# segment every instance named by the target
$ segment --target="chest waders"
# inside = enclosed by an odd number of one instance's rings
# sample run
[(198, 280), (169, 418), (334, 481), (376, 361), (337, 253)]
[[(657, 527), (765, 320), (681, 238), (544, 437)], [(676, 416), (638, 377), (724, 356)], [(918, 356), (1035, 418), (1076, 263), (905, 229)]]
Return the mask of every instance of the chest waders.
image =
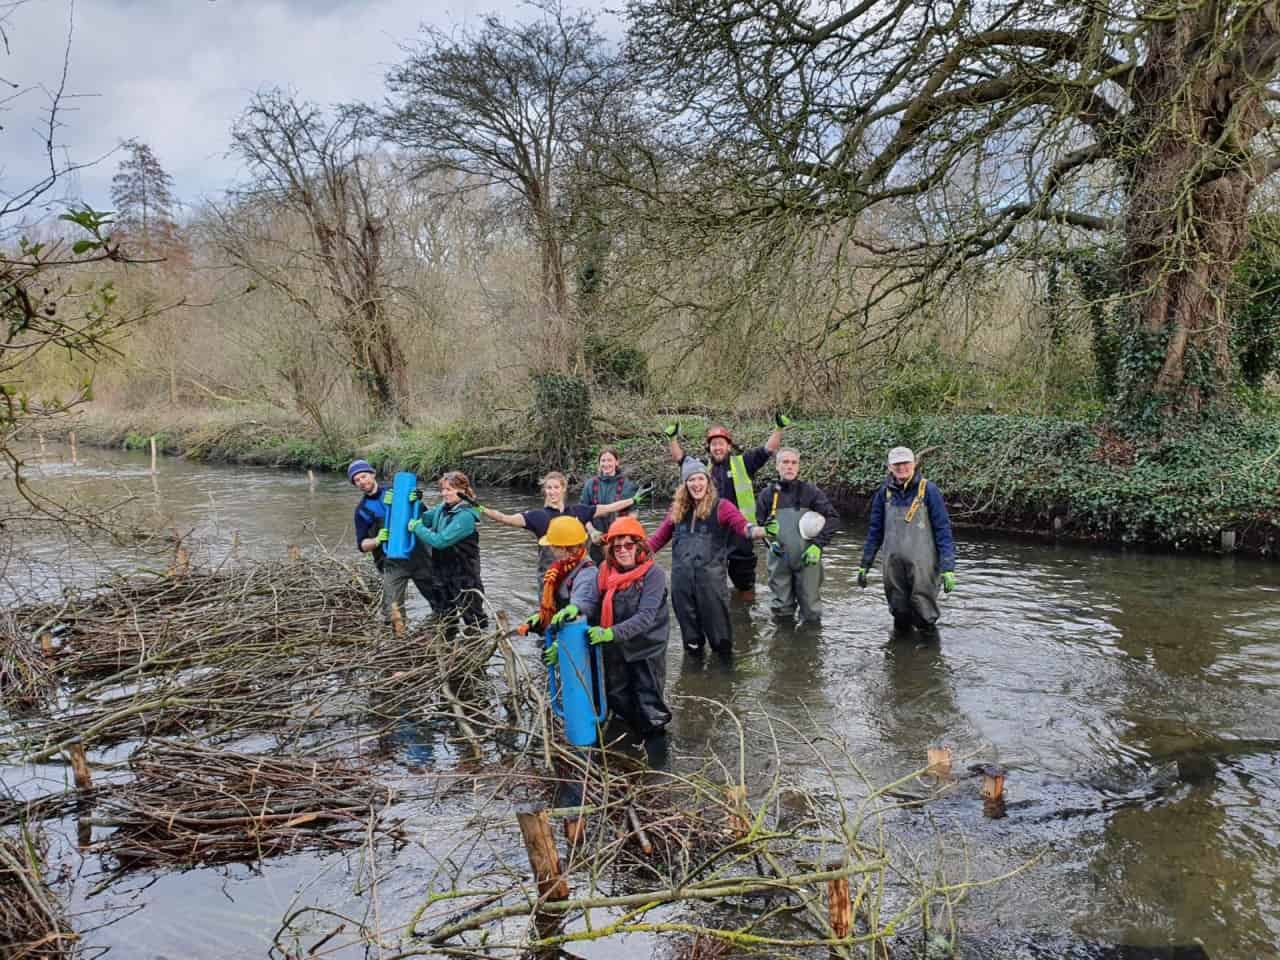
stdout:
[(777, 545), (782, 549), (782, 557), (770, 552), (767, 559), (770, 590), (772, 594), (771, 611), (774, 616), (783, 619), (793, 617), (798, 605), (802, 621), (815, 622), (821, 619), (822, 609), (820, 591), (824, 576), (822, 563), (805, 567), (802, 556), (810, 543), (800, 534), (799, 521), (806, 511), (790, 504), (778, 509), (778, 494), (775, 489), (773, 504), (773, 514), (778, 523)]
[(908, 505), (895, 504), (887, 487), (885, 509), (885, 532), (883, 548), (883, 574), (886, 597), (897, 627), (902, 628), (913, 626), (931, 629), (941, 615), (936, 601), (940, 585), (936, 548), (928, 508), (924, 500), (927, 481), (920, 478), (916, 495)]
[[(604, 657), (607, 695), (610, 708), (638, 737), (647, 738), (663, 731), (673, 716), (664, 699), (668, 621), (666, 597), (664, 596), (660, 621), (649, 633), (626, 644), (617, 641), (604, 645)], [(643, 589), (643, 580), (614, 594), (614, 624), (621, 624), (635, 616), (639, 610)]]
[(691, 512), (690, 518), (675, 525), (672, 544), (672, 605), (679, 625), (686, 650), (699, 654), (707, 642), (716, 652), (728, 654), (732, 649), (732, 631), (729, 617), (725, 567), (725, 559), (730, 531), (720, 525), (714, 516), (705, 520), (697, 520)]

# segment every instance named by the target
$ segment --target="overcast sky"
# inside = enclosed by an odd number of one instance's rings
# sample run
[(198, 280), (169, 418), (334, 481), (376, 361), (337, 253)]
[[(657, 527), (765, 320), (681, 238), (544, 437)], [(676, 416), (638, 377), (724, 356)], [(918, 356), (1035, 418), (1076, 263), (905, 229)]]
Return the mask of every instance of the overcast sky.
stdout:
[[(70, 28), (71, 38), (67, 92), (78, 95), (55, 139), (75, 162), (84, 162), (111, 152), (123, 139), (135, 137), (148, 143), (175, 181), (175, 193), (186, 202), (217, 194), (239, 174), (235, 162), (226, 156), (230, 126), (255, 90), (273, 86), (292, 87), (305, 98), (324, 104), (352, 100), (381, 100), (385, 70), (402, 57), (397, 44), (414, 38), (422, 21), (448, 28), (492, 11), (524, 20), (521, 0), (76, 0), (27, 0), (14, 7), (12, 0), (0, 0), (9, 53), (0, 52), (0, 78), (23, 93), (4, 105), (0, 120), (0, 189), (12, 194), (41, 175), (41, 140), (36, 130), (48, 101), (39, 87), (56, 87)], [(79, 195), (98, 209), (109, 208), (109, 184), (119, 162), (118, 153), (79, 173)]]

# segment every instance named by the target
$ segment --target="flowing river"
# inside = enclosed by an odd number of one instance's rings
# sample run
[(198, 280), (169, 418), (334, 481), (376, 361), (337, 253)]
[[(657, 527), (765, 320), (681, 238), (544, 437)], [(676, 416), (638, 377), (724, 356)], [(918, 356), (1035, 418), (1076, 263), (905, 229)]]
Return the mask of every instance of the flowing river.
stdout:
[[(958, 531), (958, 590), (943, 602), (942, 641), (928, 646), (893, 639), (877, 573), (867, 591), (852, 582), (866, 523), (850, 517), (826, 554), (825, 621), (818, 629), (772, 623), (761, 562), (756, 602), (735, 605), (736, 657), (732, 664), (684, 659), (673, 618), (667, 691), (676, 699), (672, 756), (713, 745), (735, 752), (737, 731), (698, 697), (841, 737), (871, 783), (890, 782), (923, 765), (928, 744), (949, 741), (957, 757), (998, 762), (1008, 770), (1006, 817), (989, 820), (962, 790), (930, 814), (942, 833), (965, 845), (973, 876), (992, 876), (1035, 861), (1011, 879), (978, 892), (963, 909), (962, 929), (977, 943), (1005, 944), (965, 956), (1251, 958), (1280, 956), (1280, 575), (1276, 563), (1231, 557), (1160, 555), (999, 539)], [(81, 449), (74, 467), (65, 448), (52, 447), (29, 467), (36, 488), (73, 497), (88, 508), (127, 498), (140, 526), (175, 531), (201, 544), (195, 562), (220, 562), (235, 547), (245, 557), (281, 557), (291, 543), (308, 552), (352, 554), (354, 491), (342, 477), (301, 474), (164, 460), (154, 482), (141, 455)], [(298, 900), (338, 902), (358, 896), (346, 857), (298, 855), (249, 866), (142, 873), (95, 892), (110, 867), (76, 855), (72, 843), (60, 852), (62, 868), (76, 877), (73, 910), (82, 917), (113, 909), (116, 922), (92, 932), (89, 942), (123, 958), (264, 956), (283, 916)], [(91, 582), (109, 572), (164, 565), (154, 551), (51, 539), (24, 545), (35, 563), (6, 570), (6, 603), (44, 593), (67, 581)], [(484, 578), (490, 602), (521, 617), (531, 610), (537, 552), (528, 533), (485, 522), (480, 532)], [(391, 908), (408, 912), (423, 896), (431, 859), (412, 846), (399, 853), (382, 891)], [(6, 786), (67, 777), (61, 766), (0, 768)], [(507, 512), (538, 505), (533, 494), (486, 488), (482, 501)], [(648, 956), (655, 943), (575, 946), (578, 956)], [(465, 807), (443, 805), (424, 819), (445, 832), (466, 823)], [(813, 754), (799, 749), (793, 761), (799, 778), (808, 775)], [(652, 530), (661, 508), (649, 508), (639, 515)], [(410, 614), (428, 610), (411, 588)]]

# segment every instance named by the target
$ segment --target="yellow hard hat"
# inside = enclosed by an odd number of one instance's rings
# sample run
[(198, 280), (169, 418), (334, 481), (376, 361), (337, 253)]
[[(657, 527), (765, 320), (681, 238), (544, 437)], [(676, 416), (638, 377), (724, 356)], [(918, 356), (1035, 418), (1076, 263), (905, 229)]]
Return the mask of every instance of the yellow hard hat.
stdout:
[(587, 533), (583, 524), (573, 516), (562, 515), (555, 517), (551, 520), (545, 535), (539, 539), (539, 544), (543, 546), (560, 547), (572, 547), (584, 544), (587, 540)]

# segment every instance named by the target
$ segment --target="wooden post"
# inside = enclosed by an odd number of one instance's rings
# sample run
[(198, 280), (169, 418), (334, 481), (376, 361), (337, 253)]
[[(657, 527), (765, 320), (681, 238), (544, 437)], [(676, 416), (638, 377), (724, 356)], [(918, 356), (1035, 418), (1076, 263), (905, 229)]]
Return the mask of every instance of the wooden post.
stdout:
[(313, 493), (316, 487), (316, 481), (313, 469), (309, 468), (307, 472), (307, 475), (309, 487), (309, 491)]
[(40, 457), (43, 461), (46, 455), (46, 446), (45, 439), (42, 433), (38, 435), (40, 453)]
[(727, 800), (730, 810), (727, 820), (726, 831), (727, 835), (733, 839), (738, 840), (746, 837), (750, 831), (750, 821), (747, 816), (748, 810), (746, 802), (746, 787), (741, 785), (726, 786)]
[(987, 817), (995, 819), (1003, 817), (1005, 812), (1005, 805), (1003, 793), (1006, 772), (1003, 768), (993, 764), (986, 764), (981, 769), (982, 777), (981, 794), (983, 801), (984, 813)]
[(180, 542), (176, 545), (174, 560), (168, 572), (169, 576), (174, 577), (179, 577), (186, 576), (190, 571), (190, 557), (189, 553)]
[(87, 761), (86, 753), (82, 742), (76, 741), (71, 744), (68, 751), (77, 789), (84, 791), (91, 789), (91, 773)]
[(77, 466), (78, 464), (77, 444), (75, 431), (69, 431), (69, 439), (71, 458), (71, 462), (73, 466)]
[(567, 842), (573, 847), (580, 846), (585, 839), (587, 831), (587, 822), (584, 816), (567, 817), (564, 822), (564, 831)]
[(300, 547), (294, 544), (289, 544), (287, 550), (287, 557), (290, 562), (295, 562), (301, 560), (301, 554)]
[(157, 445), (156, 438), (153, 434), (150, 438), (150, 456), (151, 460), (150, 473), (155, 476), (158, 473), (157, 464)]
[(646, 856), (652, 856), (653, 852), (653, 845), (642, 825), (636, 812), (633, 806), (627, 806), (627, 817), (632, 831), (640, 845), (642, 853)]
[(1055, 515), (1052, 523), (1054, 534), (1060, 534), (1064, 526), (1064, 519), (1062, 515)]
[(42, 631), (38, 638), (42, 654), (46, 657), (52, 657), (56, 651), (53, 641), (53, 635), (48, 631)]
[[(827, 881), (827, 889), (829, 920), (833, 936), (840, 939), (846, 938), (851, 934), (853, 917), (849, 878), (845, 876)], [(841, 869), (845, 864), (837, 862), (828, 865), (828, 870)]]
[(927, 748), (928, 773), (940, 779), (950, 778), (952, 767), (952, 750), (949, 746), (941, 745), (932, 745)]
[(569, 894), (568, 882), (562, 872), (561, 863), (546, 809), (541, 806), (517, 812), (517, 818), (541, 899), (546, 901), (567, 899)]
[(1236, 532), (1233, 530), (1223, 530), (1221, 533), (1221, 548), (1224, 553), (1231, 553), (1235, 551), (1236, 547)]
[(231, 546), (231, 554), (233, 559), (238, 559), (240, 547), (240, 533), (239, 528), (233, 531)]

